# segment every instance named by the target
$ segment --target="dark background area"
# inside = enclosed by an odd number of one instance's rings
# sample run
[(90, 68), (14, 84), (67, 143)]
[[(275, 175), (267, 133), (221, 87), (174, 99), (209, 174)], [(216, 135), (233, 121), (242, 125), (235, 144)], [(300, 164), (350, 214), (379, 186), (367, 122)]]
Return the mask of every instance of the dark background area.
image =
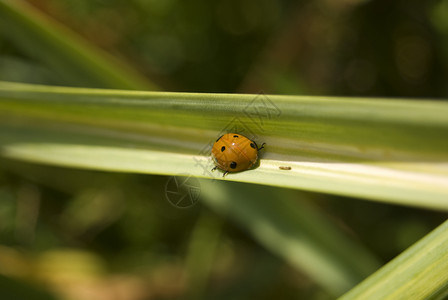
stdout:
[[(446, 98), (447, 59), (448, 5), (446, 1), (363, 1), (351, 0), (329, 1), (275, 1), (271, 0), (217, 1), (192, 0), (188, 1), (99, 0), (85, 1), (61, 0), (38, 0), (29, 2), (40, 10), (74, 30), (90, 42), (121, 58), (166, 90), (173, 91), (258, 93), (323, 95)], [(4, 41), (0, 44), (2, 56), (0, 62), (1, 79), (67, 85), (71, 83), (57, 81), (45, 67), (28, 57), (8, 42)]]

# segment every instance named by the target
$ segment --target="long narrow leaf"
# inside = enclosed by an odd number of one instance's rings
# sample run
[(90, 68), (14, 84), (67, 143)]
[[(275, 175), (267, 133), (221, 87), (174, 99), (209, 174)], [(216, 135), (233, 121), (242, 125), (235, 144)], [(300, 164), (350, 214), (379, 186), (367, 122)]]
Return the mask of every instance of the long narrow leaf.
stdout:
[[(187, 173), (200, 177), (246, 182), (346, 195), (431, 208), (448, 209), (448, 104), (438, 101), (282, 96), (169, 93), (163, 92), (138, 92), (51, 87), (8, 83), (0, 83), (1, 147), (2, 155), (12, 158), (76, 167), (171, 175)], [(234, 131), (254, 138), (258, 143), (267, 142), (266, 149), (261, 152), (262, 157), (260, 165), (257, 169), (221, 177), (222, 173), (209, 171), (212, 166), (209, 156), (211, 144), (221, 133)], [(281, 170), (279, 166), (287, 166), (292, 170)]]

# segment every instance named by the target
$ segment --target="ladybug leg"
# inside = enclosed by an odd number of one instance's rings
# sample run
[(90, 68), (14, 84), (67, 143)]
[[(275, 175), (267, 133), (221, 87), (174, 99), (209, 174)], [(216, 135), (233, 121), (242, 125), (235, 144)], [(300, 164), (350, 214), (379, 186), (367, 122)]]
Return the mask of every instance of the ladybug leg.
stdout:
[(267, 143), (263, 143), (260, 148), (256, 149), (259, 151), (259, 150), (264, 149), (264, 145)]
[(225, 171), (223, 175), (224, 178), (225, 176), (225, 175), (229, 173), (228, 171)]
[(217, 168), (217, 166), (215, 166), (215, 167), (211, 169), (211, 171), (215, 171)]

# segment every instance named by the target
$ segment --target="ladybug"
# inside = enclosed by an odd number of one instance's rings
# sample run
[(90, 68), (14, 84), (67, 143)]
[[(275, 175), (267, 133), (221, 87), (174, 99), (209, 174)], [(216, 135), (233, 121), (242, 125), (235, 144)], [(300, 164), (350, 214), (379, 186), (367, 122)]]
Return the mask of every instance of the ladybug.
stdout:
[(227, 133), (217, 139), (212, 148), (212, 158), (216, 166), (212, 170), (212, 171), (218, 168), (224, 171), (223, 177), (230, 172), (237, 172), (249, 169), (258, 161), (258, 151), (264, 148), (265, 142), (259, 149), (255, 142), (240, 134), (232, 133)]

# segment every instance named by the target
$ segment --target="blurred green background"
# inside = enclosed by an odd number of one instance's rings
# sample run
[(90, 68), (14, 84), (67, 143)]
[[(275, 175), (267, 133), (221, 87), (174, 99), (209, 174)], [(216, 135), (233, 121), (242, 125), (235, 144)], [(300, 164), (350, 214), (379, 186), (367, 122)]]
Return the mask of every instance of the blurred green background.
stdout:
[[(91, 43), (118, 57), (168, 91), (229, 92), (241, 92), (285, 94), (299, 94), (416, 97), (447, 97), (448, 1), (363, 1), (359, 0), (277, 1), (272, 0), (216, 1), (192, 0), (187, 2), (172, 0), (93, 0), (89, 1), (51, 0), (28, 1), (43, 12), (77, 32)], [(72, 83), (62, 81), (45, 65), (31, 57), (38, 49), (22, 49), (2, 38), (1, 43), (0, 80), (7, 80), (68, 85)]]
[[(446, 98), (448, 94), (448, 1), (392, 1), (322, 0), (318, 1), (230, 0), (209, 1), (151, 0), (29, 0), (33, 7), (76, 32), (91, 44), (111, 54), (166, 91), (286, 94), (435, 98)], [(330, 295), (302, 273), (266, 250), (250, 235), (226, 216), (211, 210), (201, 202), (188, 209), (175, 208), (165, 199), (164, 190), (168, 177), (108, 173), (43, 166), (8, 160), (0, 160), (0, 275), (7, 276), (0, 283), (3, 294), (26, 299), (162, 299), (282, 299), (332, 299)], [(390, 260), (447, 218), (445, 213), (408, 208), (319, 194), (290, 191), (300, 201), (307, 201), (322, 212), (340, 229), (369, 249), (384, 263)], [(66, 80), (32, 48), (16, 42), (3, 24), (0, 33), (0, 80), (53, 85), (99, 87), (94, 82), (87, 84)], [(193, 249), (203, 249), (205, 254), (192, 254)], [(281, 189), (268, 188), (275, 193)]]

